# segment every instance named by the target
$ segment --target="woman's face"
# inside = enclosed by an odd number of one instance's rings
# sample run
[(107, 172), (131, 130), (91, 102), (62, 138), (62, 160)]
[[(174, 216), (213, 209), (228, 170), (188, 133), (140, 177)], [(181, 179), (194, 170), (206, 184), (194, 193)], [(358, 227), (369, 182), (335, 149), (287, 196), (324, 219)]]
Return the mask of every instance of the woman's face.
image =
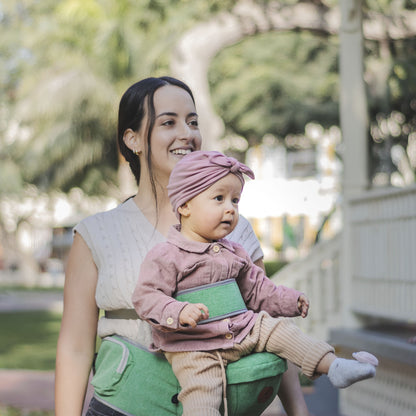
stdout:
[(151, 158), (154, 175), (160, 180), (165, 176), (168, 178), (175, 164), (185, 155), (201, 148), (201, 137), (198, 125), (198, 118), (195, 107), (191, 97), (186, 91), (179, 87), (171, 85), (167, 85), (158, 89), (154, 95), (155, 121), (151, 136)]

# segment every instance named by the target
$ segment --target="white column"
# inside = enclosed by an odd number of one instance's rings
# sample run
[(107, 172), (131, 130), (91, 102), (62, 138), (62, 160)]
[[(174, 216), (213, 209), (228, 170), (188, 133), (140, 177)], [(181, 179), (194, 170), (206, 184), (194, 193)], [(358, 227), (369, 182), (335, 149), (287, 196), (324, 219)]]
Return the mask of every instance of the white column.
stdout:
[(362, 22), (362, 0), (341, 0), (340, 57), (340, 117), (343, 142), (344, 176), (344, 197), (359, 193), (368, 187), (368, 124), (367, 101), (363, 76), (363, 45)]
[(354, 294), (352, 280), (353, 274), (352, 241), (351, 234), (349, 201), (352, 196), (358, 194), (368, 188), (368, 125), (367, 102), (363, 77), (363, 45), (362, 22), (362, 0), (340, 0), (341, 12), (340, 45), (340, 111), (341, 129), (343, 144), (343, 212), (344, 218), (341, 265), (341, 297), (343, 321), (341, 326), (348, 327), (358, 326), (359, 322), (351, 311), (351, 298)]

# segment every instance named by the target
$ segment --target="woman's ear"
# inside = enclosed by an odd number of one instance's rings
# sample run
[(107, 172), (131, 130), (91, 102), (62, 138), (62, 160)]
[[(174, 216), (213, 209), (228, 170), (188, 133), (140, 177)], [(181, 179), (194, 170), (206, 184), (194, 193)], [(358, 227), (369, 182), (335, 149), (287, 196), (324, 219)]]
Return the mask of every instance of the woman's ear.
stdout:
[(142, 142), (141, 138), (137, 132), (135, 132), (131, 129), (127, 129), (124, 133), (123, 138), (123, 140), (126, 146), (135, 153), (141, 153), (143, 150)]
[(187, 202), (178, 207), (178, 210), (179, 214), (183, 217), (189, 217), (190, 215), (190, 208), (188, 203)]

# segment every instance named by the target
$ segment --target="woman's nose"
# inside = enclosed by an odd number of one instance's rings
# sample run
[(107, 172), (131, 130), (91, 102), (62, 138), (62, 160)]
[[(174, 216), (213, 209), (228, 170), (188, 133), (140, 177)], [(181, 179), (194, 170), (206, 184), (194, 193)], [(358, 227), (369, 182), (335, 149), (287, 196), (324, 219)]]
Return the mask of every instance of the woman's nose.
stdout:
[(186, 140), (192, 138), (192, 130), (188, 124), (187, 123), (183, 123), (185, 124), (181, 125), (178, 135), (179, 135), (179, 139)]

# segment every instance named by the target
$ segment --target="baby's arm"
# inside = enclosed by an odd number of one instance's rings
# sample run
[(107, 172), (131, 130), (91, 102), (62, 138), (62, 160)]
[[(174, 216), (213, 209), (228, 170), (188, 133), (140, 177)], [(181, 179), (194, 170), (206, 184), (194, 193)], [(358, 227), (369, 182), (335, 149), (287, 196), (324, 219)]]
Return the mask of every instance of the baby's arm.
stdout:
[(292, 317), (301, 315), (306, 317), (309, 305), (307, 297), (301, 292), (291, 288), (282, 285), (276, 286), (265, 274), (264, 270), (253, 263), (243, 248), (239, 245), (234, 243), (237, 255), (245, 259), (246, 265), (240, 271), (237, 281), (244, 299), (246, 303), (247, 307), (257, 312), (262, 310), (267, 312), (272, 316), (281, 316)]
[(179, 316), (181, 312), (189, 303), (178, 301), (172, 297), (176, 290), (176, 276), (177, 274), (175, 266), (166, 254), (162, 245), (158, 245), (151, 250), (145, 258), (142, 264), (138, 280), (132, 296), (132, 301), (136, 311), (141, 319), (146, 320), (155, 327), (162, 331), (175, 331), (184, 329), (180, 322)]

